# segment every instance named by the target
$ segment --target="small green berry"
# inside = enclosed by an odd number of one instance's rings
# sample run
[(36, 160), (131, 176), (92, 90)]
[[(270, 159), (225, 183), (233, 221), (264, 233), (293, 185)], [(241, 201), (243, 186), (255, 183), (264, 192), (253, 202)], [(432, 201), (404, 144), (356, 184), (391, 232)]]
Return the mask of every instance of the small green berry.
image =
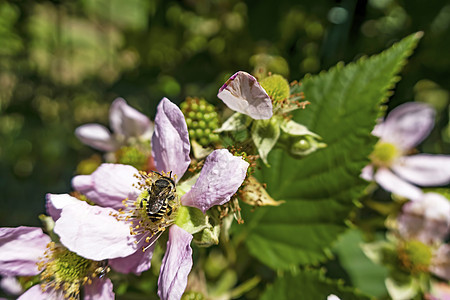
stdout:
[(189, 111), (188, 113), (188, 117), (192, 119), (195, 119), (196, 117), (196, 113), (193, 111)]
[(195, 133), (197, 137), (198, 138), (203, 137), (204, 135), (204, 133), (202, 129), (198, 128), (196, 130), (195, 128)]

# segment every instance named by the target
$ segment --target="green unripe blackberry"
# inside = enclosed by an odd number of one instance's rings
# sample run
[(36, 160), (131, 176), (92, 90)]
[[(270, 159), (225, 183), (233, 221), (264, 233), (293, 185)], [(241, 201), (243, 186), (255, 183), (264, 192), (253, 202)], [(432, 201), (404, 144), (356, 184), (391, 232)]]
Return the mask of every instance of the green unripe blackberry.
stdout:
[(186, 123), (188, 127), (189, 136), (191, 140), (196, 140), (201, 145), (205, 147), (214, 143), (217, 143), (220, 139), (218, 135), (214, 133), (214, 130), (219, 128), (219, 121), (217, 113), (214, 106), (202, 98), (187, 97), (185, 101), (181, 103), (180, 107), (186, 119)]

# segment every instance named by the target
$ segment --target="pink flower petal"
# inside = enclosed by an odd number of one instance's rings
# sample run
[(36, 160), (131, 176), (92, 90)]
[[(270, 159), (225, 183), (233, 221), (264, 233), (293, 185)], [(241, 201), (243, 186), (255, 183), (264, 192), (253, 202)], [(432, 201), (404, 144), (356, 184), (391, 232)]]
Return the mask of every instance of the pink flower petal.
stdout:
[(13, 276), (3, 276), (0, 281), (0, 289), (10, 295), (17, 295), (15, 296), (22, 294), (23, 290), (24, 290), (17, 278)]
[(381, 127), (377, 131), (377, 133), (384, 142), (389, 142), (396, 145), (405, 151), (413, 148), (416, 146), (428, 136), (434, 125), (435, 110), (425, 103), (413, 102), (408, 102), (397, 107), (389, 113)]
[(102, 278), (102, 279), (97, 278), (93, 280), (91, 284), (87, 284), (87, 282), (84, 286), (84, 296), (83, 300), (111, 300), (115, 299), (115, 295), (113, 291), (113, 285), (110, 279), (106, 278)]
[(52, 240), (45, 234), (44, 234), (41, 228), (29, 227), (18, 227), (16, 228), (0, 228), (0, 275), (15, 276), (30, 276), (37, 275), (39, 272), (36, 264), (43, 255), (47, 245)]
[(108, 152), (117, 150), (119, 146), (116, 142), (107, 128), (99, 124), (86, 124), (79, 127), (75, 130), (75, 134), (81, 142), (94, 148), (99, 150)]
[(115, 133), (120, 134), (126, 137), (140, 137), (144, 139), (150, 139), (153, 132), (153, 125), (147, 116), (143, 114), (127, 104), (127, 102), (122, 98), (117, 98), (112, 104), (110, 108), (110, 124)]
[(180, 299), (186, 287), (188, 276), (192, 267), (192, 251), (190, 244), (193, 236), (176, 225), (172, 225), (169, 230), (169, 239), (167, 243), (167, 249), (162, 262), (161, 269), (158, 281), (158, 296), (163, 300)]
[(137, 198), (140, 192), (137, 188), (132, 186), (139, 181), (134, 177), (139, 173), (133, 166), (117, 164), (102, 164), (99, 168), (90, 175), (80, 175), (73, 178), (72, 183), (73, 188), (86, 196), (90, 200), (103, 207), (110, 207), (118, 209), (123, 207), (122, 201), (127, 198), (132, 200)]
[(152, 155), (154, 159), (157, 170), (167, 172), (171, 171), (176, 174), (178, 180), (183, 176), (190, 163), (189, 152), (190, 154), (190, 145), (187, 126), (183, 115), (180, 109), (167, 98), (163, 98), (157, 108), (157, 113), (155, 119), (155, 130), (152, 139)]
[(435, 253), (431, 263), (430, 270), (431, 272), (440, 277), (446, 280), (450, 280), (450, 245), (446, 244), (442, 244)]
[(36, 284), (19, 297), (17, 300), (39, 300), (43, 299), (60, 300), (64, 300), (64, 296), (61, 291), (62, 290), (58, 291), (50, 290), (42, 291), (41, 285), (37, 284)]
[(47, 212), (52, 218), (55, 221), (60, 217), (61, 209), (65, 206), (76, 202), (81, 200), (79, 200), (67, 194), (47, 194), (46, 197), (46, 208)]
[(415, 186), (408, 183), (392, 173), (391, 171), (386, 168), (379, 168), (376, 172), (374, 177), (376, 182), (382, 187), (386, 190), (393, 193), (407, 198), (411, 200), (416, 200), (421, 198), (423, 194), (421, 190)]
[(445, 185), (450, 183), (450, 156), (444, 155), (418, 154), (417, 155), (405, 156), (399, 159), (397, 163), (392, 166), (393, 171), (405, 179), (415, 184), (423, 186), (432, 186)]
[(129, 256), (121, 258), (117, 258), (109, 260), (109, 264), (111, 268), (118, 272), (123, 273), (134, 273), (138, 275), (143, 272), (149, 269), (151, 265), (151, 261), (156, 243), (155, 242), (152, 246), (145, 250), (145, 252), (140, 249), (143, 247), (138, 247), (137, 251), (133, 254)]
[(273, 116), (272, 102), (265, 90), (259, 84), (255, 77), (243, 71), (239, 71), (232, 76), (231, 76), (223, 86), (219, 90), (217, 97), (221, 99), (230, 109), (248, 115), (254, 119), (269, 119)]
[(118, 220), (112, 215), (118, 212), (110, 208), (105, 208), (96, 206), (92, 206), (82, 201), (77, 201), (79, 202), (63, 207), (60, 218), (55, 223), (54, 232), (59, 235), (61, 243), (70, 250), (86, 258), (99, 261), (101, 260), (128, 256), (134, 253), (137, 249), (135, 242), (135, 237), (130, 235), (130, 225), (124, 222)]
[(207, 157), (199, 177), (193, 187), (182, 197), (181, 201), (183, 205), (197, 207), (205, 213), (209, 208), (215, 205), (221, 205), (229, 201), (231, 197), (237, 190), (245, 179), (247, 169), (249, 164), (240, 157), (233, 156), (227, 149), (220, 149), (214, 151)]
[(448, 234), (450, 230), (450, 202), (443, 196), (436, 193), (425, 193), (422, 198), (415, 201), (410, 201), (404, 205), (398, 220), (398, 229), (400, 234), (407, 239), (416, 239), (428, 244), (433, 244), (437, 242), (442, 242)]
[(360, 177), (367, 181), (372, 181), (373, 179), (373, 174), (374, 170), (372, 165), (367, 165), (366, 168), (365, 166), (361, 172)]
[(426, 300), (450, 300), (450, 286), (448, 283), (440, 282), (432, 282), (431, 287), (431, 294), (426, 294), (425, 297)]

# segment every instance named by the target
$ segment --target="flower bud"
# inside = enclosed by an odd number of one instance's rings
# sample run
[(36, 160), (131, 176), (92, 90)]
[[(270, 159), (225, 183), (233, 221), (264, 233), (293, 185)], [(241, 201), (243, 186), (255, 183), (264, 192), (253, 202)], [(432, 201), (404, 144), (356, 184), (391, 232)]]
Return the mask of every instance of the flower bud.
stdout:
[(318, 141), (322, 138), (314, 133), (308, 130), (306, 127), (291, 120), (284, 122), (281, 126), (282, 133), (279, 141), (279, 145), (283, 148), (292, 156), (296, 158), (300, 158), (310, 154), (318, 149), (326, 147), (326, 144)]

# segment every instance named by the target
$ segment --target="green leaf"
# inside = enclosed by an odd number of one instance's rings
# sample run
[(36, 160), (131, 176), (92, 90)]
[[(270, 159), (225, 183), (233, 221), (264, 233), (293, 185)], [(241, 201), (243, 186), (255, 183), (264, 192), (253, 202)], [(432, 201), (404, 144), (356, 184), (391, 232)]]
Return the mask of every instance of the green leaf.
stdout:
[(361, 232), (355, 229), (348, 231), (340, 237), (333, 249), (337, 254), (340, 263), (349, 275), (351, 279), (353, 286), (357, 288), (366, 294), (377, 298), (378, 299), (386, 297), (387, 293), (384, 281), (388, 275), (388, 271), (384, 266), (376, 264), (373, 262), (365, 255), (360, 246), (364, 241)]
[(337, 281), (327, 279), (321, 271), (317, 270), (305, 270), (295, 275), (288, 275), (283, 277), (279, 277), (274, 284), (268, 287), (260, 299), (263, 300), (270, 300), (274, 299), (281, 300), (299, 299), (306, 300), (326, 300), (329, 295), (333, 294), (344, 300), (349, 300), (356, 299), (360, 300), (369, 298), (348, 287), (345, 287)]
[[(355, 201), (367, 185), (359, 176), (362, 168), (368, 163), (368, 157), (376, 141), (370, 134), (380, 113), (380, 104), (386, 99), (398, 78), (398, 73), (420, 38), (422, 34), (415, 34), (406, 38), (381, 54), (344, 66), (340, 64), (328, 71), (315, 76), (309, 76), (305, 78), (302, 85), (305, 96), (312, 103), (306, 109), (295, 111), (294, 120), (321, 136), (328, 147), (319, 150), (300, 160), (295, 160), (281, 151), (272, 151), (269, 160), (271, 168), (263, 167), (257, 176), (261, 183), (267, 183), (269, 193), (274, 199), (287, 201), (278, 207), (259, 208), (253, 213), (248, 207), (243, 209), (243, 216), (248, 225), (244, 234), (247, 246), (252, 255), (274, 269), (286, 269), (295, 264), (315, 264), (326, 261), (330, 246), (346, 228), (345, 221), (350, 211), (355, 208)], [(291, 93), (299, 93), (297, 89)]]

